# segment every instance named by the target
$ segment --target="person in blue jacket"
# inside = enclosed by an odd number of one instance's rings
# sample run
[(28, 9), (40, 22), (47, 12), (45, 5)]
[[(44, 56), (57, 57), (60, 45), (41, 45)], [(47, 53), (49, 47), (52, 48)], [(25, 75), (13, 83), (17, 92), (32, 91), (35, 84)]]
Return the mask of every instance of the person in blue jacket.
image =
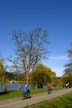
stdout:
[(28, 96), (30, 92), (28, 84), (25, 84), (23, 88), (24, 94), (26, 96)]

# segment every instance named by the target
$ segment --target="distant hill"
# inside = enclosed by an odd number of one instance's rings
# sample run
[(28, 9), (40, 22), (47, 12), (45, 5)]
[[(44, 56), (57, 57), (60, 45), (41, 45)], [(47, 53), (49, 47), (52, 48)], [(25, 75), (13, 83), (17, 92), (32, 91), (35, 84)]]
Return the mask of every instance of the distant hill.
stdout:
[(7, 80), (22, 80), (23, 79), (23, 75), (19, 73), (18, 75), (18, 73), (10, 72), (5, 72)]

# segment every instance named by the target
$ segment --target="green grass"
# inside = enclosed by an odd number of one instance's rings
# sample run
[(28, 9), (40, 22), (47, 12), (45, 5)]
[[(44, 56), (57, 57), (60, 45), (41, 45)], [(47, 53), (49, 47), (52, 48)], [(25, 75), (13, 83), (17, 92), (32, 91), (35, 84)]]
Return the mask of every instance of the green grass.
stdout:
[[(38, 94), (46, 92), (48, 92), (47, 89), (48, 88), (39, 88), (35, 89), (31, 89), (31, 94)], [(53, 88), (53, 91), (63, 89), (61, 88)]]
[(12, 91), (8, 92), (5, 94), (1, 94), (0, 96), (0, 100), (4, 99), (8, 99), (18, 97), (22, 94), (22, 91), (20, 90), (16, 90), (18, 91)]
[(55, 99), (51, 99), (51, 100), (40, 103), (38, 103), (38, 104), (27, 107), (25, 108), (72, 108), (72, 93), (70, 93), (56, 98)]
[[(5, 94), (0, 94), (0, 100), (4, 99), (8, 99), (13, 98), (20, 97), (23, 92), (22, 90), (15, 90), (17, 91), (12, 91)], [(31, 89), (30, 93), (31, 95), (34, 94), (38, 94), (42, 93), (47, 92), (47, 88), (42, 88), (40, 89)], [(53, 91), (55, 90), (59, 90), (61, 88), (54, 88)]]

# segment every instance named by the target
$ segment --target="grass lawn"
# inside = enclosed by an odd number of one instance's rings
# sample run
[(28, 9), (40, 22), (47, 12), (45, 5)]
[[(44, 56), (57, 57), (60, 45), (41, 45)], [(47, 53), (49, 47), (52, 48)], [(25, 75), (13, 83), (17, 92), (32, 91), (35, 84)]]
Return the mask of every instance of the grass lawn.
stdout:
[(44, 102), (38, 103), (38, 104), (27, 107), (24, 108), (72, 108), (72, 93), (68, 93), (70, 94), (66, 94), (62, 96), (58, 97), (54, 99), (49, 100)]
[[(8, 99), (13, 98), (20, 97), (23, 92), (22, 90), (17, 90), (15, 91), (11, 91), (5, 94), (0, 94), (0, 100), (4, 99)], [(40, 88), (36, 89), (31, 89), (30, 94), (32, 95), (33, 94), (37, 94), (47, 92), (47, 88), (43, 88), (39, 89)], [(53, 92), (55, 90), (63, 89), (61, 88), (53, 88)]]

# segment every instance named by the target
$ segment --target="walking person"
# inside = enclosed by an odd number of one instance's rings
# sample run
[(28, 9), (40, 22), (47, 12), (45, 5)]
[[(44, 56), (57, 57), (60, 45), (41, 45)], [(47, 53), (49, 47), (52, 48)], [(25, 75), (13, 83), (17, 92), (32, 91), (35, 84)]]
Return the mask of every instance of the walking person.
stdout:
[(65, 86), (66, 86), (67, 89), (68, 87), (68, 83), (67, 82)]
[(47, 89), (48, 87), (48, 94), (51, 94), (52, 92), (52, 88), (51, 84), (48, 84)]
[(70, 85), (68, 81), (65, 86), (67, 87), (65, 88), (70, 88)]

